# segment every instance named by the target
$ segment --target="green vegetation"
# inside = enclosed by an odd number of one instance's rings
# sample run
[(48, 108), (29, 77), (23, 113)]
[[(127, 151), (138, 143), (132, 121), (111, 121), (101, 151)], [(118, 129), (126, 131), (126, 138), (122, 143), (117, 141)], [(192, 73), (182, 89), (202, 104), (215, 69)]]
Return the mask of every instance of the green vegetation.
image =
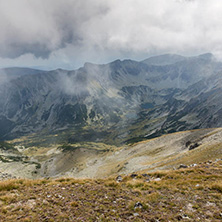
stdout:
[(0, 141), (0, 149), (6, 151), (16, 151), (16, 148), (15, 150), (14, 145), (3, 141)]
[(6, 156), (0, 155), (0, 161), (7, 163), (8, 162), (13, 162), (11, 161), (16, 162), (23, 161), (23, 157), (21, 156)]
[(58, 147), (58, 149), (61, 149), (63, 151), (72, 151), (81, 147), (75, 147), (69, 144), (64, 144)]

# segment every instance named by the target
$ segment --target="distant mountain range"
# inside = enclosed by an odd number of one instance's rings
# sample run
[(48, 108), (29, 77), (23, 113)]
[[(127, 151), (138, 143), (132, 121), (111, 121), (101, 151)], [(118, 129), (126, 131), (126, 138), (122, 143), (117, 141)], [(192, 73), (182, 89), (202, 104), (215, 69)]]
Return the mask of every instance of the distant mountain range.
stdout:
[(222, 63), (216, 60), (212, 54), (208, 53), (200, 56), (190, 57), (168, 54), (149, 58), (140, 62), (129, 60), (117, 60), (108, 64), (102, 65), (87, 63), (81, 69), (70, 71), (60, 69), (52, 71), (45, 71), (22, 68), (9, 68), (0, 70), (0, 140), (10, 139), (34, 133), (42, 138), (42, 142), (51, 139), (50, 135), (57, 135), (56, 139), (70, 142), (93, 141), (100, 141), (111, 144), (129, 143), (161, 135), (166, 133), (192, 129), (218, 127), (222, 126)]

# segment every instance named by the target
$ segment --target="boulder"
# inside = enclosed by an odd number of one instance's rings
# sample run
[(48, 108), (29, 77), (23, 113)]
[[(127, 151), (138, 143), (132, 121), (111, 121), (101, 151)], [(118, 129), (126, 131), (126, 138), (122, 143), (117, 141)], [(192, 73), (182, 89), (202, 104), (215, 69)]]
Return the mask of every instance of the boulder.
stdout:
[(138, 175), (134, 173), (129, 176), (132, 178), (136, 178)]
[(136, 204), (135, 202), (134, 209), (138, 208), (142, 208), (144, 206), (139, 202), (137, 202)]
[(200, 145), (197, 143), (193, 143), (195, 144), (190, 145), (189, 150), (192, 150), (198, 147)]
[(179, 168), (178, 169), (184, 168), (188, 168), (188, 166), (183, 164), (180, 164)]
[(122, 182), (123, 179), (122, 176), (121, 177), (120, 175), (116, 177), (116, 181), (118, 182)]

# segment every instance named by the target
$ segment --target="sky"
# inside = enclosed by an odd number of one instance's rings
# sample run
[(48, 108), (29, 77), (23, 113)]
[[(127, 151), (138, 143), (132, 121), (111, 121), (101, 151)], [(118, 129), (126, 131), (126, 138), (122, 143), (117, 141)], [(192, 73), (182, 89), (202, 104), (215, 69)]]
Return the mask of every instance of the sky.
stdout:
[(222, 59), (222, 0), (216, 0), (101, 0), (6, 0), (0, 0), (0, 67), (20, 66), (25, 67), (35, 67), (45, 69), (54, 69), (58, 68), (69, 69), (75, 69), (81, 67), (85, 62), (89, 62), (102, 64), (118, 59), (127, 59), (142, 60), (151, 56), (168, 53), (172, 53), (190, 56), (208, 52), (212, 52), (217, 58)]

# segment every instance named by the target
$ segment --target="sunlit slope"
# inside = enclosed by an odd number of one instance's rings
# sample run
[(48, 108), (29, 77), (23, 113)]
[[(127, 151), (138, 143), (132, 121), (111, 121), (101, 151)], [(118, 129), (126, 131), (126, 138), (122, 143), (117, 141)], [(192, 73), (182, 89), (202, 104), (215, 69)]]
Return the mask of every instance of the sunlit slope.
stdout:
[[(78, 178), (103, 178), (111, 175), (124, 174), (141, 171), (142, 172), (148, 172), (161, 170), (178, 168), (182, 164), (189, 165), (210, 160), (222, 158), (222, 128), (216, 128), (214, 129), (207, 129), (187, 131), (169, 134), (159, 137), (134, 144), (121, 146), (120, 147), (90, 142), (86, 143), (64, 144), (56, 144), (46, 147), (37, 147), (33, 146), (27, 147), (15, 146), (19, 150), (19, 154), (15, 153), (11, 154), (6, 152), (1, 152), (0, 172), (6, 172), (17, 177), (39, 178), (42, 177), (55, 177), (66, 176)], [(21, 139), (19, 144), (22, 144)]]

